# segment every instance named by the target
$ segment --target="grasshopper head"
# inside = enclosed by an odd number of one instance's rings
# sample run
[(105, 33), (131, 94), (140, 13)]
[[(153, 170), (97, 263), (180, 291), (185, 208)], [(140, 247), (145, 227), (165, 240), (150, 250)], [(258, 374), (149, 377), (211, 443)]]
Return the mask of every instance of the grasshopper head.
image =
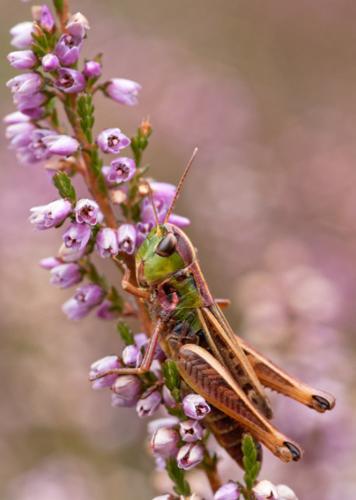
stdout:
[(195, 251), (189, 239), (184, 232), (173, 224), (166, 223), (153, 228), (139, 248), (136, 254), (136, 266), (137, 280), (140, 286), (147, 287), (154, 285), (166, 280), (168, 277), (192, 263), (195, 257)]

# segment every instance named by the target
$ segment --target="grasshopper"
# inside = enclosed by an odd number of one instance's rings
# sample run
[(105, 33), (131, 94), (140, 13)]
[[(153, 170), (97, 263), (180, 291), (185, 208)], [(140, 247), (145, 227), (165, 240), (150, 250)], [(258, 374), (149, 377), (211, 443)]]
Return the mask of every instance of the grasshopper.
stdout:
[(334, 408), (335, 400), (330, 394), (309, 387), (283, 371), (256, 351), (233, 331), (222, 311), (224, 301), (214, 300), (200, 267), (195, 248), (185, 232), (167, 222), (197, 151), (196, 149), (179, 182), (175, 197), (161, 225), (156, 214), (156, 224), (138, 249), (135, 258), (135, 285), (132, 280), (130, 271), (126, 269), (122, 282), (123, 289), (144, 301), (155, 325), (140, 368), (122, 368), (101, 374), (134, 374), (141, 375), (149, 370), (158, 344), (162, 347), (167, 357), (175, 361), (181, 377), (188, 388), (203, 396), (212, 405), (212, 411), (205, 419), (206, 424), (222, 447), (242, 466), (241, 440), (245, 432), (250, 433), (257, 443), (261, 443), (283, 462), (296, 461), (302, 457), (302, 451), (298, 444), (277, 430), (271, 423), (272, 411), (263, 387), (272, 389), (321, 413)]

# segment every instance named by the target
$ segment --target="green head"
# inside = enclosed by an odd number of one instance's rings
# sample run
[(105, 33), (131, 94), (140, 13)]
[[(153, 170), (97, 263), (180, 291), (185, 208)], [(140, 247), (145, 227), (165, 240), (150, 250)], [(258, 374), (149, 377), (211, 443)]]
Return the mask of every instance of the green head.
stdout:
[(139, 248), (136, 254), (136, 266), (137, 280), (140, 286), (148, 287), (164, 281), (179, 270), (183, 269), (193, 262), (195, 255), (194, 249), (189, 239), (182, 230), (172, 224), (166, 223), (153, 228)]

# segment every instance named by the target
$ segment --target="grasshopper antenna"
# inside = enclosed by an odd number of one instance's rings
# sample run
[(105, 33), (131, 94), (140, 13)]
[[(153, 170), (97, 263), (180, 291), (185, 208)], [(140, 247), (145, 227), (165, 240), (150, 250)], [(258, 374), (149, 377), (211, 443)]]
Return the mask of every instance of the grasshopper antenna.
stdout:
[(148, 181), (145, 183), (148, 190), (148, 192), (149, 196), (153, 211), (155, 221), (157, 229), (157, 235), (160, 236), (162, 235), (160, 228), (159, 220), (157, 210), (157, 208), (154, 202), (153, 192), (151, 186)]
[(177, 200), (180, 194), (185, 180), (189, 172), (193, 162), (198, 152), (198, 148), (196, 147), (193, 152), (191, 157), (187, 164), (181, 177), (179, 181), (175, 195), (172, 201), (170, 206), (167, 211), (163, 224), (167, 223), (169, 218), (172, 213), (175, 206)]

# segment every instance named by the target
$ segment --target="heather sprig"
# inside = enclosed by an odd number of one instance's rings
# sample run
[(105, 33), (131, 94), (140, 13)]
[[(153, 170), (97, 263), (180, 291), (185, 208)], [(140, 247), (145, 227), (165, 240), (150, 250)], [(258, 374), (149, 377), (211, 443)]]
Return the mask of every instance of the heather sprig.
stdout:
[[(19, 23), (10, 30), (12, 46), (19, 50), (9, 52), (8, 61), (13, 68), (23, 72), (7, 81), (16, 110), (4, 118), (9, 147), (14, 150), (20, 163), (31, 168), (43, 168), (52, 175), (54, 189), (49, 198), (45, 196), (30, 211), (30, 221), (37, 230), (59, 229), (61, 245), (53, 256), (41, 259), (40, 266), (50, 273), (50, 283), (62, 289), (77, 287), (61, 308), (70, 320), (80, 320), (94, 311), (99, 319), (116, 321), (124, 346), (122, 353), (106, 356), (91, 365), (89, 376), (93, 389), (110, 389), (112, 407), (133, 407), (140, 418), (150, 417), (161, 410), (167, 417), (149, 423), (150, 447), (159, 467), (164, 468), (173, 482), (175, 494), (197, 499), (188, 482), (187, 471), (197, 467), (205, 471), (215, 493), (214, 500), (235, 500), (242, 494), (247, 498), (290, 498), (287, 487), (273, 486), (269, 496), (263, 496), (269, 485), (256, 482), (259, 469), (254, 444), (251, 438), (246, 437), (243, 446), (246, 486), (231, 481), (221, 487), (217, 472), (217, 457), (209, 451), (209, 433), (204, 423), (212, 408), (200, 395), (187, 392), (175, 363), (167, 358), (161, 348), (157, 348), (154, 361), (149, 372), (139, 375), (117, 375), (117, 369), (139, 367), (149, 346), (149, 335), (152, 329), (144, 304), (118, 291), (93, 263), (93, 255), (112, 260), (113, 269), (121, 272), (134, 267), (134, 254), (158, 219), (162, 223), (176, 192), (176, 186), (148, 177), (149, 167), (141, 164), (153, 129), (148, 119), (143, 119), (133, 134), (125, 130), (125, 124), (116, 122), (114, 114), (104, 130), (95, 130), (96, 95), (100, 92), (119, 106), (136, 106), (142, 88), (140, 84), (127, 78), (109, 76), (107, 80), (101, 81), (105, 68), (101, 56), (94, 56), (88, 60), (82, 60), (81, 53), (90, 29), (89, 21), (80, 13), (69, 15), (68, 0), (53, 0), (53, 11), (46, 4), (32, 9), (33, 20)], [(89, 191), (86, 197), (78, 199), (76, 187), (77, 177), (81, 177)], [(169, 221), (179, 227), (185, 227), (190, 223), (187, 218), (171, 213)], [(134, 334), (126, 320), (131, 317), (141, 320), (142, 332)], [(164, 498), (176, 498), (173, 494)]]

